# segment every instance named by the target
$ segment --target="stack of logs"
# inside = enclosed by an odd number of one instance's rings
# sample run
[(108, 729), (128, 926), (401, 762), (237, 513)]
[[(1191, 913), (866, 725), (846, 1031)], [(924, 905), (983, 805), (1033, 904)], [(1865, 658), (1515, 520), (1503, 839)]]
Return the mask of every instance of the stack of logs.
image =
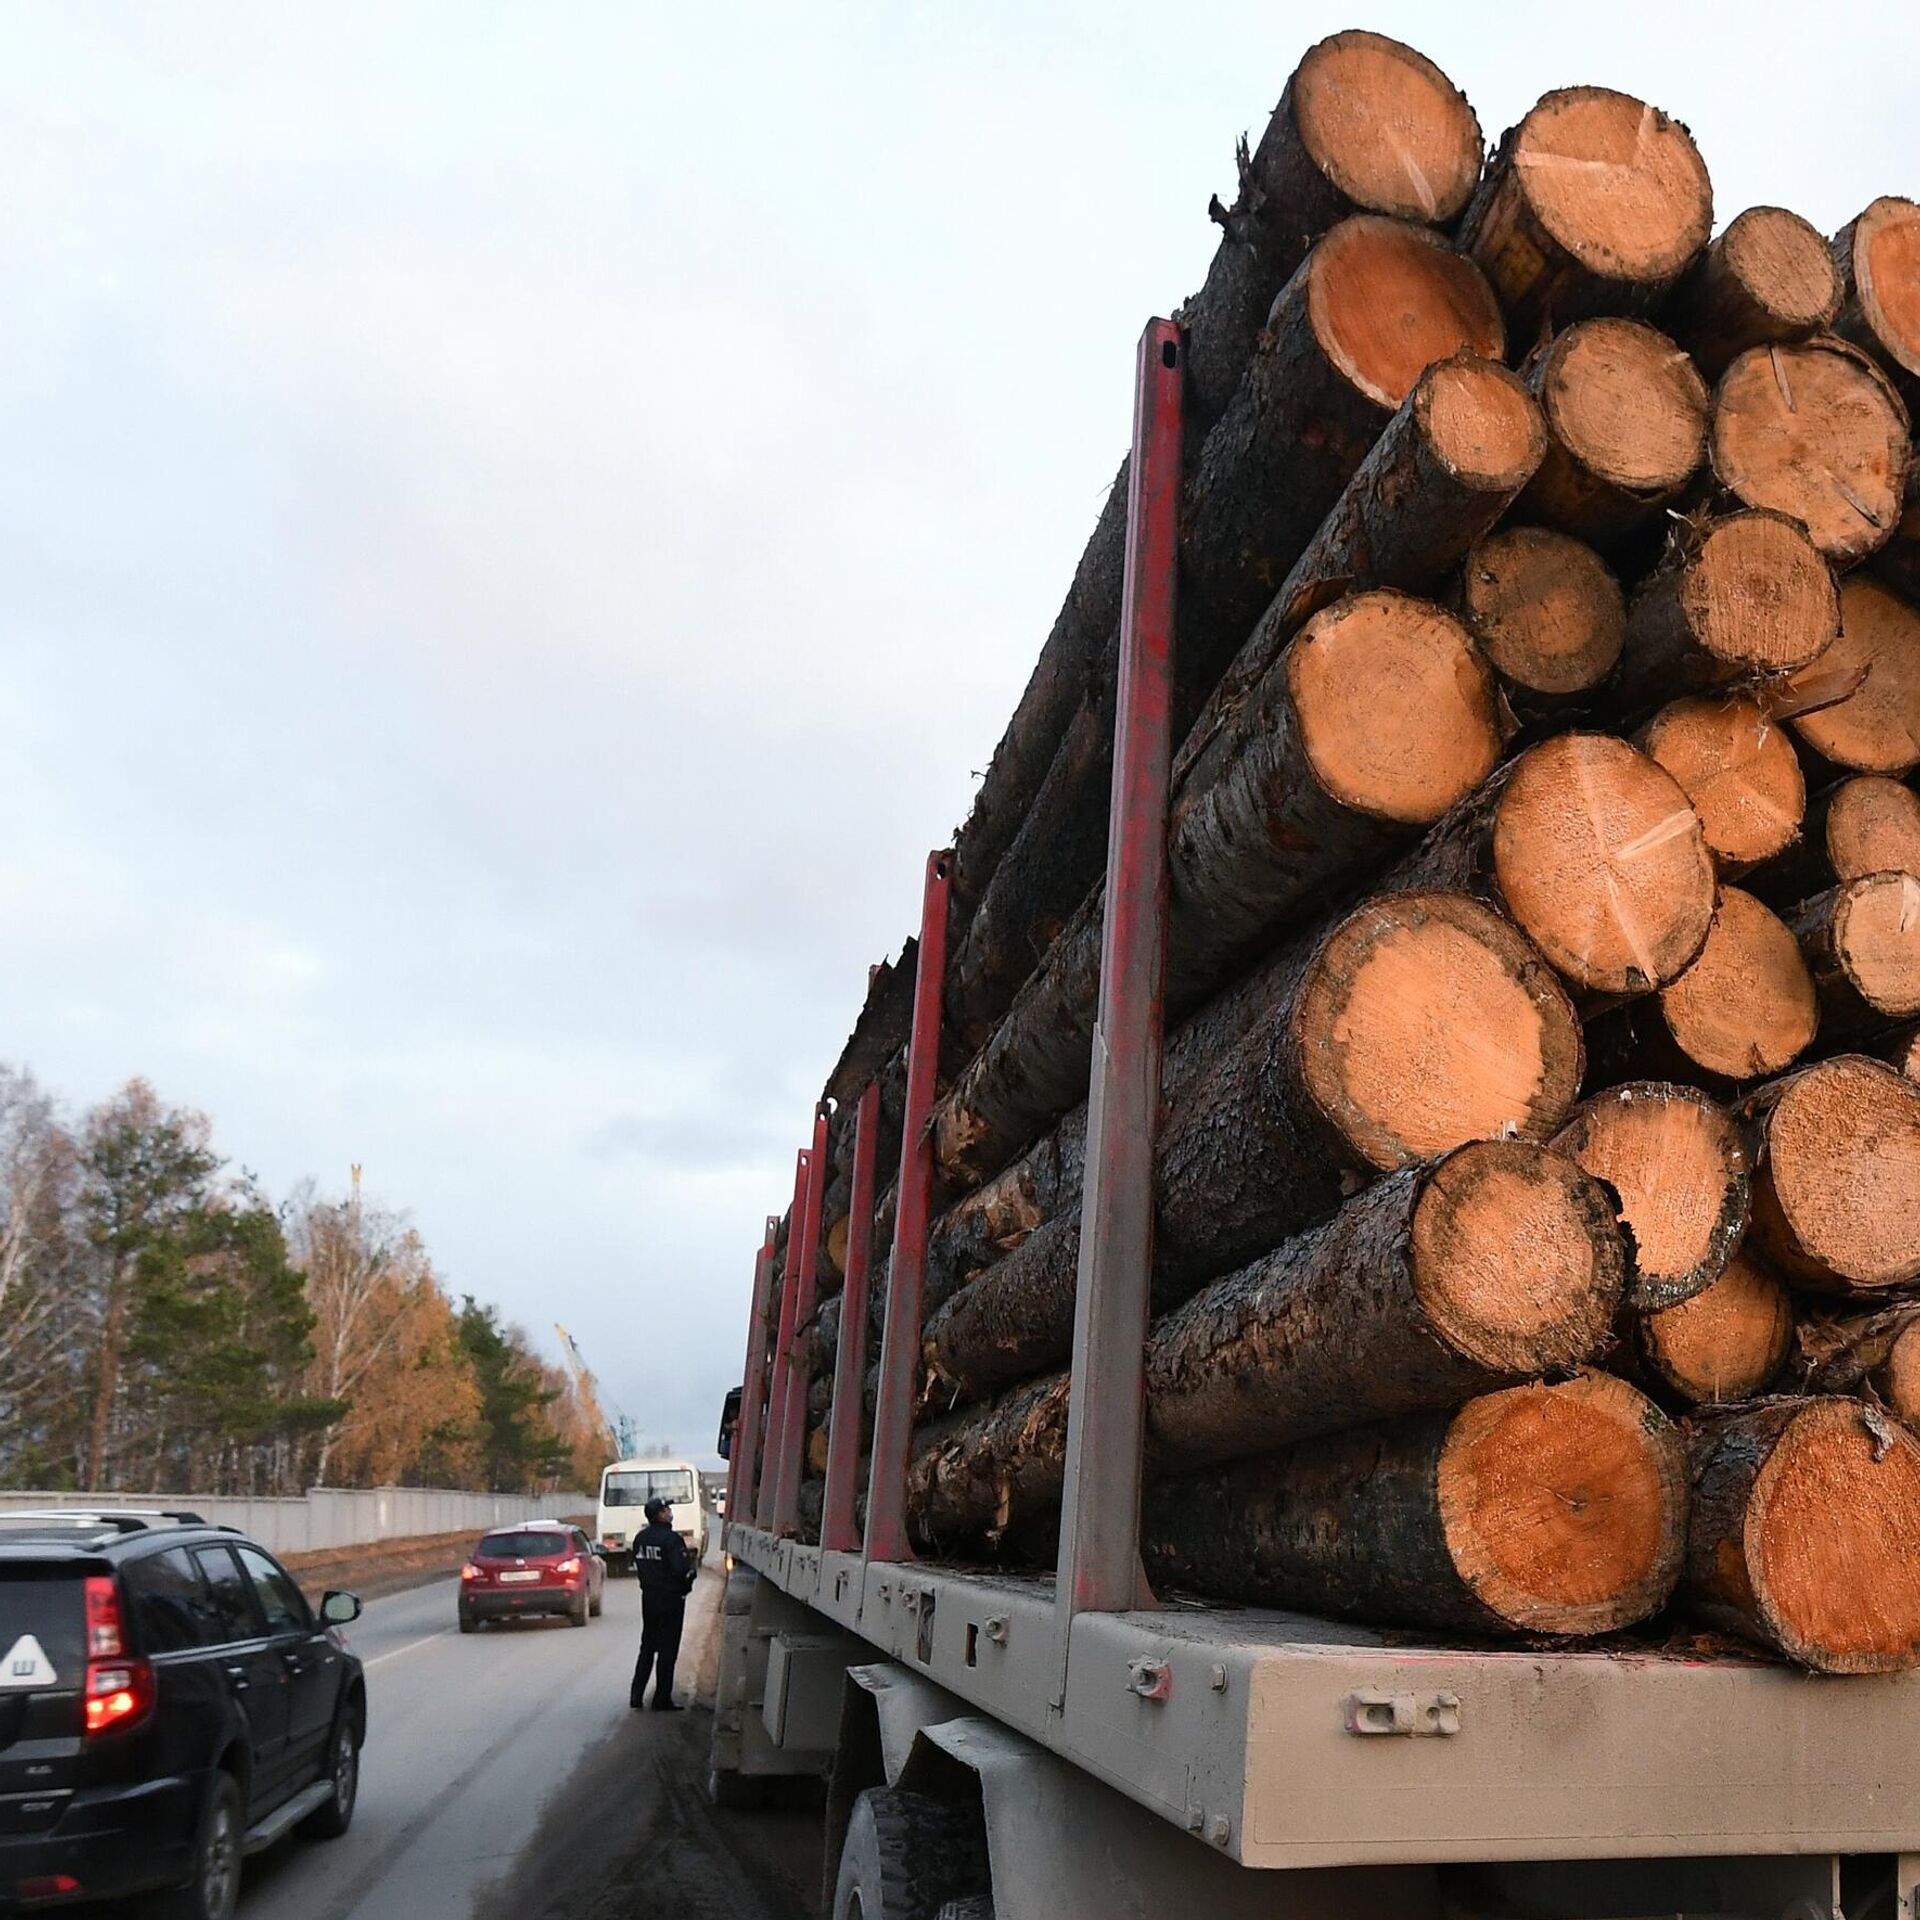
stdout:
[[(1242, 174), (1206, 284), (1180, 313), (1188, 344), (1162, 1116), (1157, 1141), (1143, 1545), (1156, 1586), (1432, 1633), (1496, 1636), (1714, 1629), (1821, 1671), (1872, 1672), (1920, 1663), (1920, 1040), (1920, 555), (1908, 408), (1920, 399), (1920, 206), (1882, 197), (1830, 241), (1788, 210), (1752, 207), (1713, 238), (1709, 177), (1686, 127), (1634, 98), (1588, 86), (1547, 94), (1486, 159), (1469, 104), (1429, 61), (1380, 35), (1342, 32), (1307, 53)], [(1116, 485), (954, 851), (921, 1412), (908, 1485), (922, 1552), (1044, 1567), (1058, 1530), (1101, 921), (1126, 488)], [(822, 1470), (829, 1422), (870, 1416), (893, 1203), (877, 1207), (865, 1408), (829, 1405), (844, 1270), (854, 1101), (878, 1081), (883, 1189), (898, 1165), (912, 953), (881, 969), (834, 1077), (819, 1309), (796, 1345), (812, 1381), (811, 1471)]]

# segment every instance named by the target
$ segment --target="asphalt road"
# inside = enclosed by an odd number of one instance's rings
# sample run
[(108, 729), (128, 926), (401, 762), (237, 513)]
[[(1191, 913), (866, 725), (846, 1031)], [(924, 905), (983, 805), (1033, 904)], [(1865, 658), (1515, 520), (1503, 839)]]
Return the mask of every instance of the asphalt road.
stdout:
[[(740, 1881), (733, 1842), (707, 1815), (699, 1798), (705, 1713), (633, 1713), (626, 1697), (639, 1631), (638, 1593), (631, 1580), (609, 1580), (603, 1616), (581, 1631), (559, 1622), (522, 1622), (461, 1637), (455, 1629), (456, 1582), (443, 1581), (373, 1601), (348, 1635), (368, 1670), (369, 1724), (356, 1818), (347, 1837), (327, 1843), (292, 1840), (250, 1861), (241, 1899), (242, 1920), (471, 1920), (506, 1883), (544, 1893), (587, 1873), (615, 1912), (652, 1912), (648, 1889), (623, 1893), (637, 1840), (670, 1833), (684, 1858), (674, 1862), (681, 1912), (710, 1910), (686, 1904), (685, 1892), (726, 1885), (725, 1912), (747, 1920), (787, 1920), (794, 1911), (777, 1873)], [(709, 1566), (690, 1600), (678, 1693), (690, 1698), (710, 1643), (722, 1580)]]

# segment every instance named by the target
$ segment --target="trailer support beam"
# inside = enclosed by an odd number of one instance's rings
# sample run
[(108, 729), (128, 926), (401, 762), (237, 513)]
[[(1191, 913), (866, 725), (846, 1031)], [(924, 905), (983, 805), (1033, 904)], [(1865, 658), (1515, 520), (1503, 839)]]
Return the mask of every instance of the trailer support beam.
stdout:
[(1063, 1506), (1056, 1585), (1057, 1698), (1064, 1703), (1068, 1647), (1074, 1619), (1083, 1612), (1121, 1612), (1152, 1603), (1138, 1554), (1144, 1404), (1144, 1344), (1149, 1318), (1153, 1239), (1153, 1144), (1159, 1109), (1168, 885), (1166, 845), (1182, 447), (1183, 339), (1175, 322), (1149, 321), (1138, 350), (1098, 1018), (1094, 1034)]

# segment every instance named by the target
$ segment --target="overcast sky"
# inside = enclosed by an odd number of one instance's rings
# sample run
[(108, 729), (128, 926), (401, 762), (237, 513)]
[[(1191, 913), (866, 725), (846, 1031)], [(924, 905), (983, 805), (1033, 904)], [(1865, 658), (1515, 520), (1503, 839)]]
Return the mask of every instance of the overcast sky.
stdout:
[(217, 1145), (281, 1194), (308, 1172), (411, 1210), (452, 1287), (495, 1300), (547, 1343), (559, 1317), (644, 1434), (708, 1452), (723, 1389), (738, 1377), (752, 1255), (866, 982), (917, 919), (921, 858), (958, 820), (1048, 628), (1125, 439), (1134, 338), (1205, 276), (1210, 193), (1231, 197), (1233, 140), (1259, 130), (1304, 47), (1358, 23), (1409, 38), (1464, 87), (1492, 138), (1549, 87), (1592, 81), (1635, 91), (1690, 123), (1713, 173), (1719, 223), (1752, 202), (1790, 204), (1830, 231), (1881, 191), (1920, 192), (1912, 103), (1920, 34), (1911, 0), (1833, 8), (1063, 5), (232, 5), (7, 3), (0, 24), (0, 1048), (80, 1104), (138, 1073), (215, 1117)]

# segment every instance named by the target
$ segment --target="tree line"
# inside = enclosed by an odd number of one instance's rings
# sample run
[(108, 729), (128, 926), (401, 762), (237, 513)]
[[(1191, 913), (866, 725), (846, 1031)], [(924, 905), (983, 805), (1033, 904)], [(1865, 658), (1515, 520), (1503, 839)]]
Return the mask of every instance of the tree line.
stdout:
[(310, 1486), (431, 1485), (529, 1494), (595, 1485), (608, 1445), (595, 1408), (492, 1306), (450, 1290), (404, 1214), (308, 1180), (280, 1204), (215, 1152), (207, 1116), (166, 1102), (140, 1078), (73, 1120), (28, 1072), (0, 1066), (0, 1486), (93, 1491), (295, 1494)]

